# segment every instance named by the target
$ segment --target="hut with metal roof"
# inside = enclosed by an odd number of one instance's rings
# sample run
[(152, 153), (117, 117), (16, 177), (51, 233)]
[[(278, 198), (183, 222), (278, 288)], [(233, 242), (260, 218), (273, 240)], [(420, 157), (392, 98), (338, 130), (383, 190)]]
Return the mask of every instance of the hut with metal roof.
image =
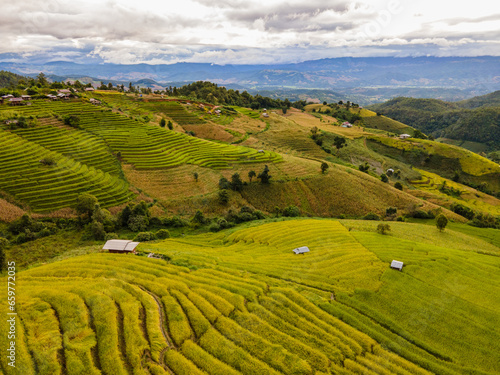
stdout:
[(109, 253), (134, 253), (136, 252), (136, 248), (139, 243), (140, 242), (135, 242), (128, 240), (123, 240), (111, 239), (113, 240), (108, 240), (103, 247), (104, 250), (109, 250)]
[(299, 247), (295, 249), (293, 249), (293, 252), (296, 254), (303, 254), (310, 251), (310, 249), (306, 246), (301, 246), (303, 247)]
[(395, 260), (394, 259), (391, 263), (391, 268), (396, 269), (400, 271), (402, 271), (403, 266), (403, 262)]

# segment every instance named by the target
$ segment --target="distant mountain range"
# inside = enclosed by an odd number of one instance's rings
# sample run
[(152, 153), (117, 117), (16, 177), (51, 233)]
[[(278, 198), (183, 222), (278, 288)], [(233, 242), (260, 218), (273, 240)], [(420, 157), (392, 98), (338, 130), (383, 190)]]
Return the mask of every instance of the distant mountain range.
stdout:
[(180, 85), (198, 80), (210, 81), (230, 88), (252, 90), (284, 90), (285, 95), (289, 89), (318, 89), (339, 92), (345, 95), (357, 95), (361, 104), (383, 101), (399, 95), (450, 100), (461, 100), (500, 89), (500, 57), (484, 56), (481, 57), (404, 57), (335, 58), (310, 61), (293, 64), (259, 65), (219, 65), (207, 63), (183, 63), (156, 65), (141, 64), (131, 65), (105, 64), (80, 64), (64, 61), (56, 61), (39, 65), (23, 63), (0, 62), (0, 69), (24, 75), (35, 75), (42, 72), (60, 79), (86, 77), (98, 80), (126, 83), (148, 80), (139, 84), (146, 86), (163, 86), (175, 84)]

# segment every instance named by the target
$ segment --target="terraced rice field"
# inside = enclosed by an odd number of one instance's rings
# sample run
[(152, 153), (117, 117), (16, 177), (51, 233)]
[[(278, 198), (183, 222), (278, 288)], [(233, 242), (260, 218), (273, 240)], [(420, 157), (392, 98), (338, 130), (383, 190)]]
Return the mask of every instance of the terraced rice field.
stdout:
[[(18, 300), (18, 313), (23, 322), (19, 327), (17, 367), (13, 374), (180, 374), (326, 374), (341, 371), (346, 374), (370, 373), (370, 369), (399, 368), (403, 373), (424, 374), (428, 372), (385, 350), (366, 335), (324, 312), (292, 289), (273, 285), (273, 280), (228, 270), (207, 268), (194, 271), (145, 258), (107, 254), (93, 254), (22, 272), (18, 277), (18, 289), (24, 291)], [(2, 368), (6, 368), (5, 358), (1, 358)]]
[(166, 168), (187, 163), (217, 169), (229, 168), (232, 163), (255, 163), (280, 161), (281, 157), (277, 154), (272, 152), (264, 152), (260, 153), (256, 150), (243, 147), (238, 147), (216, 143), (193, 137), (154, 126), (144, 125), (123, 116), (107, 111), (103, 112), (89, 104), (78, 104), (57, 109), (66, 114), (74, 114), (80, 116), (80, 124), (83, 129), (103, 139), (113, 151), (121, 153), (123, 162), (133, 164), (136, 169), (151, 169)]
[[(500, 287), (497, 278), (488, 276), (500, 263), (500, 257), (483, 255), (474, 251), (456, 250), (359, 231), (351, 232), (338, 222), (327, 220), (295, 220), (272, 223), (214, 234), (208, 234), (139, 245), (144, 251), (153, 250), (173, 256), (173, 263), (129, 255), (99, 253), (81, 256), (19, 272), (17, 276), (17, 310), (18, 314), (17, 367), (8, 374), (222, 374), (318, 374), (493, 374), (499, 371), (495, 358), (499, 344), (494, 339), (500, 306), (494, 298)], [(396, 253), (406, 264), (403, 272), (389, 270), (388, 265)], [(292, 255), (291, 248), (308, 245), (312, 251), (304, 255)], [(6, 355), (0, 361), (3, 374), (7, 370)], [(0, 344), (6, 345), (6, 335), (1, 335)], [(0, 329), (6, 329), (7, 321), (1, 320)], [(6, 303), (0, 307), (5, 314)]]
[[(133, 195), (128, 189), (127, 182), (106, 172), (79, 162), (14, 134), (0, 129), (0, 138), (2, 142), (2, 152), (0, 156), (0, 189), (7, 192), (18, 200), (26, 202), (34, 212), (43, 212), (56, 210), (65, 207), (72, 206), (80, 193), (87, 192), (96, 196), (103, 207), (115, 206), (125, 202)], [(55, 165), (44, 165), (41, 161), (47, 158), (51, 158), (55, 161)]]
[(23, 129), (18, 129), (13, 132), (29, 141), (33, 142), (46, 148), (64, 155), (73, 159), (83, 164), (96, 168), (114, 175), (120, 175), (120, 165), (118, 161), (104, 142), (100, 139), (86, 132), (49, 125), (43, 125), (35, 128)]
[(164, 101), (149, 101), (151, 102), (146, 102), (141, 105), (142, 108), (149, 109), (157, 113), (162, 113), (174, 121), (181, 126), (186, 125), (192, 125), (203, 124), (206, 122), (199, 117), (187, 111), (180, 103), (172, 101), (168, 102)]

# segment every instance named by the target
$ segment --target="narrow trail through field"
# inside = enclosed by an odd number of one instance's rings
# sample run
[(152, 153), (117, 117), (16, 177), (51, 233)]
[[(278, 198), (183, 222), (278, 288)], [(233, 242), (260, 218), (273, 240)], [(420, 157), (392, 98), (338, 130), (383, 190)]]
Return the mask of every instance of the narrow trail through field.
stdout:
[(174, 347), (173, 343), (165, 327), (167, 323), (165, 314), (162, 305), (161, 301), (158, 296), (141, 286), (139, 288), (150, 295), (155, 301), (157, 305), (160, 318), (160, 326), (162, 334), (168, 345), (160, 351), (159, 359), (160, 365), (165, 369), (171, 374), (174, 375), (173, 371), (166, 365), (165, 360), (165, 352), (170, 349)]

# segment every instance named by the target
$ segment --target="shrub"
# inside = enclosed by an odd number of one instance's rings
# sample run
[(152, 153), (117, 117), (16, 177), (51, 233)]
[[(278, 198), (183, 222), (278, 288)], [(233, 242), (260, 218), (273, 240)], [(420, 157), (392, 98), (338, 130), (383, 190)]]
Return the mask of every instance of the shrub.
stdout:
[(161, 218), (157, 217), (151, 217), (149, 220), (149, 225), (152, 226), (159, 227), (163, 225), (163, 220)]
[(291, 205), (290, 205), (283, 210), (282, 215), (286, 217), (296, 217), (300, 216), (301, 213), (299, 208), (297, 206)]
[(321, 170), (323, 174), (326, 172), (329, 167), (327, 163), (323, 162), (322, 162), (321, 166)]
[(383, 235), (384, 235), (391, 231), (390, 225), (385, 223), (382, 223), (377, 226), (377, 232)]
[(40, 238), (50, 236), (52, 234), (50, 230), (47, 228), (45, 228), (43, 229), (37, 233), (37, 238)]
[(230, 183), (226, 178), (222, 177), (219, 181), (219, 189), (224, 190), (226, 190), (230, 188)]
[(380, 217), (376, 214), (371, 212), (367, 214), (362, 218), (365, 220), (380, 220)]
[(156, 232), (156, 238), (159, 239), (165, 239), (170, 238), (170, 232), (166, 229), (161, 229)]
[(151, 232), (139, 232), (134, 238), (133, 240), (139, 242), (143, 242), (155, 240), (156, 238), (155, 234)]
[(217, 232), (221, 230), (222, 228), (216, 223), (214, 223), (210, 225), (209, 230), (209, 231), (213, 232)]
[(177, 216), (175, 216), (171, 218), (165, 218), (163, 221), (163, 225), (170, 227), (177, 228), (184, 227), (188, 225), (189, 223), (185, 220), (184, 220)]
[(243, 187), (243, 182), (240, 177), (241, 176), (237, 173), (236, 173), (232, 175), (230, 184), (230, 188), (235, 191), (241, 191)]
[(448, 222), (448, 220), (445, 215), (441, 214), (436, 218), (436, 225), (439, 230), (442, 231), (444, 230)]
[(44, 165), (51, 166), (56, 164), (56, 162), (55, 158), (51, 155), (49, 155), (40, 160), (40, 164), (41, 163)]
[(94, 195), (87, 193), (82, 193), (77, 197), (75, 209), (79, 215), (86, 215), (89, 220), (91, 218), (95, 208), (96, 204), (98, 204), (98, 200)]
[(106, 236), (106, 231), (105, 233), (104, 227), (102, 223), (96, 221), (92, 221), (89, 225), (89, 230), (91, 235), (93, 239), (98, 240), (104, 240)]
[(427, 212), (423, 210), (415, 210), (415, 211), (411, 213), (411, 217), (421, 219), (432, 219), (436, 216), (429, 211)]
[(166, 121), (163, 117), (160, 121), (160, 125), (163, 129), (166, 125)]
[(263, 170), (263, 171), (256, 177), (260, 179), (262, 184), (269, 184), (272, 176), (270, 175), (269, 174), (269, 169), (267, 165), (266, 164)]
[(139, 216), (132, 216), (129, 218), (128, 225), (129, 229), (134, 232), (143, 231), (147, 229), (149, 225), (149, 219), (145, 216), (137, 215)]
[(499, 217), (495, 217), (489, 214), (477, 213), (474, 218), (469, 224), (476, 227), (485, 228), (500, 228), (500, 219)]
[(207, 223), (208, 221), (205, 217), (201, 210), (197, 210), (192, 220), (193, 223), (202, 225)]
[(111, 233), (106, 233), (105, 240), (107, 241), (113, 239), (118, 239), (118, 234), (113, 232), (109, 232)]
[(468, 220), (472, 220), (474, 218), (475, 214), (473, 210), (468, 207), (465, 206), (457, 203), (453, 203), (455, 204), (452, 204), (451, 209), (453, 212), (458, 214), (468, 219)]
[(230, 199), (229, 193), (227, 189), (221, 189), (223, 190), (219, 190), (218, 195), (218, 199), (221, 204), (227, 204), (229, 201), (229, 197)]
[(368, 173), (368, 171), (370, 167), (366, 161), (364, 164), (360, 164), (358, 167), (358, 168), (361, 172)]
[(381, 174), (380, 177), (382, 182), (387, 183), (389, 180), (386, 174)]
[(397, 208), (395, 207), (390, 207), (386, 209), (386, 214), (387, 216), (391, 216), (397, 213)]
[(63, 118), (64, 124), (68, 125), (75, 128), (79, 128), (80, 126), (80, 117), (76, 115), (65, 115)]
[(402, 191), (403, 190), (403, 186), (400, 182), (396, 182), (394, 185), (395, 188)]

